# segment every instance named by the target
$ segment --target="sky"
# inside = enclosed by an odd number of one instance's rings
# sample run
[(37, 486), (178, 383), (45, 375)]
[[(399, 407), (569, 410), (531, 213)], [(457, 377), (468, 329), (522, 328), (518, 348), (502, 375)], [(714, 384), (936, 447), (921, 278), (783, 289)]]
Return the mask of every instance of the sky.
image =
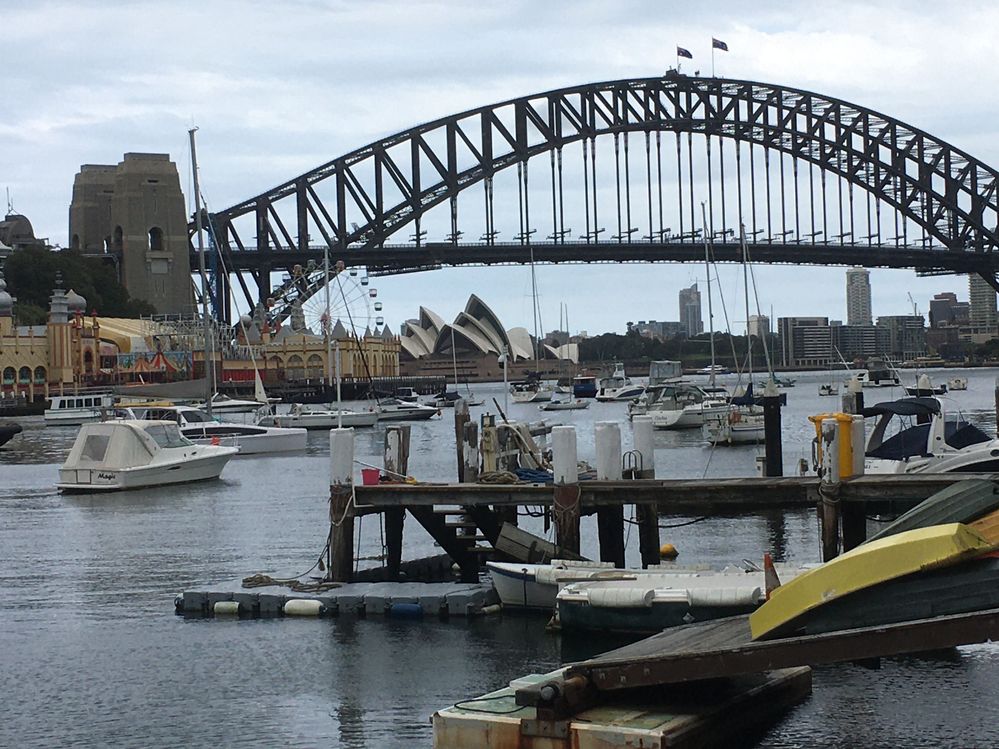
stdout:
[[(993, 32), (999, 25), (999, 5), (967, 2), (862, 2), (788, 3), (598, 1), (338, 2), (333, 0), (117, 2), (27, 2), (3, 0), (5, 62), (0, 78), (0, 187), (9, 189), (14, 209), (30, 218), (37, 234), (65, 247), (72, 181), (82, 163), (117, 163), (127, 151), (167, 152), (177, 162), (186, 195), (191, 196), (187, 130), (196, 124), (202, 189), (212, 211), (237, 203), (356, 148), (425, 121), (474, 107), (559, 87), (620, 78), (661, 75), (674, 62), (677, 43), (695, 55), (688, 69), (710, 70), (711, 36), (727, 42), (730, 52), (716, 54), (716, 75), (786, 85), (826, 94), (887, 113), (961, 148), (989, 164), (999, 165), (999, 54)], [(556, 328), (564, 307), (572, 332), (624, 331), (627, 320), (678, 320), (677, 291), (704, 277), (704, 267), (659, 264), (536, 267), (543, 329)], [(530, 271), (524, 267), (455, 269), (374, 279), (385, 320), (395, 328), (425, 305), (451, 320), (474, 292), (509, 326), (533, 327)], [(814, 315), (845, 319), (845, 268), (760, 266), (755, 273), (761, 312), (777, 316)], [(871, 270), (874, 315), (911, 314), (910, 293), (923, 314), (933, 293), (950, 290), (967, 299), (967, 281), (960, 277), (918, 278), (913, 271)], [(736, 331), (742, 324), (739, 268), (724, 265), (717, 270)]]

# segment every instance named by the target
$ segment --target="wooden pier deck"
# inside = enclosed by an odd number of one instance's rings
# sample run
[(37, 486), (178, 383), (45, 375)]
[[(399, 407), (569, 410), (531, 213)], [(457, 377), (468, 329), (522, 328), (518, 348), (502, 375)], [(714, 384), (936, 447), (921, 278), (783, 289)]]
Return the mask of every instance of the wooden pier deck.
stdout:
[[(696, 479), (644, 479), (609, 481), (589, 480), (578, 484), (581, 505), (585, 508), (655, 503), (660, 514), (681, 513), (738, 513), (770, 508), (779, 509), (814, 507), (819, 496), (819, 479), (815, 476)], [(555, 492), (552, 484), (382, 483), (371, 486), (356, 486), (357, 515), (391, 509), (451, 504), (473, 507), (488, 505), (499, 507), (553, 505)], [(891, 501), (901, 503), (915, 503), (956, 482), (968, 479), (995, 479), (995, 474), (952, 473), (948, 474), (888, 474), (866, 475), (842, 481), (838, 489), (838, 499), (845, 502), (864, 502)]]
[(568, 667), (560, 681), (531, 685), (517, 690), (517, 703), (546, 710), (550, 718), (574, 713), (604, 692), (682, 682), (728, 677), (779, 668), (860, 660), (939, 649), (999, 639), (999, 608), (966, 614), (943, 616), (875, 627), (864, 627), (821, 634), (757, 641), (751, 639), (747, 615), (672, 628), (640, 641)]

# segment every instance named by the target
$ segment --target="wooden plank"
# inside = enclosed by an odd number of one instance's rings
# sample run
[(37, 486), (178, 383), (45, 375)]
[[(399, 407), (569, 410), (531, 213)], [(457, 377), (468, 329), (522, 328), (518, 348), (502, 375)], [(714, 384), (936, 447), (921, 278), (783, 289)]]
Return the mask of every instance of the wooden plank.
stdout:
[[(750, 641), (748, 617), (744, 616), (672, 629), (641, 642), (569, 667), (565, 676), (583, 675), (601, 690), (613, 690), (730, 676), (776, 668), (831, 663), (920, 652), (999, 639), (999, 608), (984, 611), (910, 621), (903, 623), (764, 641)], [(539, 704), (540, 689), (518, 691), (518, 704)]]

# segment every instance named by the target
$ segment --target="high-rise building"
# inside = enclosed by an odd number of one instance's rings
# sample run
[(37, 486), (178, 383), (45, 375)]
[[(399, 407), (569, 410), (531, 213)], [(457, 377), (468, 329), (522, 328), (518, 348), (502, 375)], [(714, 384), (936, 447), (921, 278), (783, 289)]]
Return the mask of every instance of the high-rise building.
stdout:
[(681, 289), (679, 293), (679, 314), (681, 326), (688, 337), (696, 336), (704, 331), (701, 313), (701, 297), (696, 282), (689, 288)]
[(782, 365), (790, 367), (812, 367), (829, 366), (833, 360), (832, 345), (832, 330), (826, 317), (791, 317), (789, 318), (778, 318), (778, 329), (780, 340)]
[(894, 316), (879, 316), (876, 326), (888, 331), (887, 347), (884, 353), (893, 358), (904, 360), (910, 360), (927, 354), (926, 336), (923, 315), (896, 315)]
[(995, 289), (984, 279), (979, 274), (969, 274), (970, 322), (973, 327), (996, 329), (999, 319), (999, 314), (997, 314), (997, 298)]
[(748, 330), (750, 335), (760, 339), (770, 335), (770, 321), (768, 316), (764, 315), (749, 315)]
[(968, 325), (970, 321), (970, 306), (968, 302), (959, 302), (956, 295), (952, 292), (943, 292), (935, 295), (931, 300), (929, 306), (929, 326), (936, 328), (955, 325)]
[(846, 277), (847, 318), (847, 325), (872, 325), (871, 289), (868, 269), (855, 267), (847, 270)]

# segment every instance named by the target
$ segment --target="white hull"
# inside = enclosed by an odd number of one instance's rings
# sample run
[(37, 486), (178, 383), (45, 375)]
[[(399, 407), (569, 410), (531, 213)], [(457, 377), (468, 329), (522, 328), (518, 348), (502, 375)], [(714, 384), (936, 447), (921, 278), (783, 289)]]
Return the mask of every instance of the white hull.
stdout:
[(223, 436), (204, 436), (201, 430), (189, 427), (181, 430), (186, 437), (197, 444), (204, 445), (220, 444), (219, 445), (239, 448), (239, 455), (260, 454), (304, 450), (307, 444), (307, 431), (303, 429), (270, 429), (260, 426), (261, 434), (246, 434)]
[(676, 429), (697, 428), (703, 426), (706, 421), (723, 417), (728, 413), (729, 408), (727, 404), (714, 406), (710, 405), (706, 406), (699, 404), (685, 407), (679, 410), (662, 410), (652, 409), (648, 412), (652, 419), (653, 427), (659, 429)]
[(717, 445), (734, 445), (757, 444), (764, 442), (765, 436), (764, 420), (762, 415), (754, 415), (748, 416), (742, 415), (738, 422), (733, 422), (726, 418), (705, 422), (704, 433), (707, 439)]
[(430, 407), (422, 407), (418, 408), (385, 410), (377, 412), (377, 421), (382, 422), (405, 421), (414, 421), (427, 420), (435, 416), (440, 414), (440, 410)]
[(588, 408), (589, 404), (587, 401), (561, 402), (553, 401), (542, 405), (538, 408), (543, 411), (555, 411), (582, 410)]
[(69, 409), (63, 412), (55, 412), (45, 411), (44, 416), (44, 421), (47, 426), (80, 426), (87, 423), (95, 423), (101, 420), (101, 409)]
[(524, 391), (515, 391), (511, 392), (511, 400), (515, 403), (522, 403), (545, 402), (552, 400), (553, 392), (551, 389), (542, 387), (536, 390)]
[(60, 469), (60, 483), (56, 486), (63, 492), (105, 492), (217, 479), (225, 466), (235, 453), (233, 449), (219, 447), (217, 452), (196, 458), (126, 469), (94, 468)]
[(341, 417), (343, 427), (373, 427), (379, 421), (379, 415), (376, 411), (362, 412), (344, 411), (339, 419), (336, 412), (321, 411), (312, 413), (292, 414), (281, 414), (273, 416), (266, 416), (257, 423), (261, 426), (272, 426), (286, 428), (292, 428), (296, 427), (308, 430), (327, 430), (338, 428)]
[(611, 388), (603, 390), (596, 395), (596, 400), (601, 402), (622, 401), (629, 401), (639, 397), (644, 393), (644, 387), (640, 386), (628, 386), (620, 388)]

